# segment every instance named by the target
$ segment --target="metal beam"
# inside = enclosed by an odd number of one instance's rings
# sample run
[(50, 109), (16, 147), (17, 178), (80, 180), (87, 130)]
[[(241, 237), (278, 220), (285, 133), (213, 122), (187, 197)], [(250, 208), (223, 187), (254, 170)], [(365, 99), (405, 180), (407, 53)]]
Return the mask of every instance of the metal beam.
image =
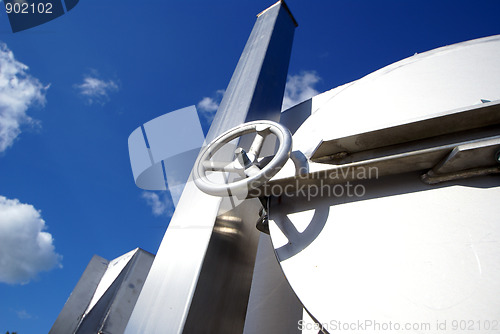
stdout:
[[(255, 228), (259, 207), (254, 200), (245, 201), (233, 210), (220, 217), (219, 210), (221, 198), (208, 195), (200, 191), (192, 182), (188, 182), (181, 197), (125, 332), (129, 334), (146, 333), (241, 333), (243, 329), (259, 235)], [(224, 131), (247, 121), (262, 119), (279, 120), (294, 31), (296, 24), (284, 2), (280, 1), (259, 15), (233, 75), (206, 139), (208, 143)]]
[(425, 116), (419, 119), (406, 123), (366, 132), (345, 137), (322, 141), (313, 153), (311, 157), (311, 161), (330, 163), (340, 157), (344, 158), (349, 155), (359, 152), (406, 143), (439, 136), (447, 135), (463, 131), (467, 131), (500, 124), (500, 100), (493, 101), (443, 112), (429, 116)]

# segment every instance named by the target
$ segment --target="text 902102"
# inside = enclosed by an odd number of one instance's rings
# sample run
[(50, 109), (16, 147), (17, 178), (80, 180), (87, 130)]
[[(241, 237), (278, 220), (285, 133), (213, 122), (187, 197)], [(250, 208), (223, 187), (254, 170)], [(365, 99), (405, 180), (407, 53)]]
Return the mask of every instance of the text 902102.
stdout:
[(5, 3), (6, 11), (8, 15), (12, 13), (17, 14), (52, 14), (52, 10), (53, 6), (51, 2), (43, 3), (28, 3), (24, 2), (24, 3), (15, 2), (13, 3)]

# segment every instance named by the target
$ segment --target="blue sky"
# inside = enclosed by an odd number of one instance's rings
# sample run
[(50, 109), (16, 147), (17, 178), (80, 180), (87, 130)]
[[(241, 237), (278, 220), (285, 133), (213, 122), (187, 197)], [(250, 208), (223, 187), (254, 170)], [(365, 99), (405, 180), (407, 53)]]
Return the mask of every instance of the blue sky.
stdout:
[[(32, 29), (13, 34), (2, 6), (0, 14), (0, 333), (16, 331), (20, 334), (47, 333), (92, 256), (97, 254), (110, 260), (137, 247), (156, 253), (173, 209), (167, 193), (143, 191), (135, 186), (128, 157), (127, 138), (134, 129), (157, 116), (193, 104), (198, 105), (205, 128), (227, 85), (255, 21), (255, 15), (274, 1), (151, 1), (82, 0), (72, 11), (53, 21)], [(291, 59), (286, 103), (290, 105), (303, 99), (359, 78), (395, 61), (438, 47), (476, 38), (500, 34), (500, 1), (316, 1), (288, 0), (288, 4), (298, 22)]]

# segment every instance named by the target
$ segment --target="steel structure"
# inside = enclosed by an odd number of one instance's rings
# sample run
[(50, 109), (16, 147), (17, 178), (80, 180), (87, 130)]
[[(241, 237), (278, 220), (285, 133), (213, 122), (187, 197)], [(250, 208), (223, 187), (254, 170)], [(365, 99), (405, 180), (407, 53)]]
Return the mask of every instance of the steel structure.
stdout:
[[(256, 199), (244, 201), (232, 209), (232, 202), (223, 203), (222, 198), (209, 195), (199, 190), (193, 182), (188, 182), (185, 187), (160, 247), (125, 333), (243, 333), (259, 238), (259, 231), (255, 229), (255, 223), (259, 218), (260, 202)], [(226, 130), (245, 122), (262, 119), (279, 121), (294, 30), (297, 24), (284, 2), (280, 1), (258, 15), (256, 22), (207, 135), (206, 142), (210, 142)], [(274, 150), (272, 143), (266, 143), (262, 149), (262, 154), (271, 154)], [(222, 152), (221, 159), (232, 159), (233, 151)]]
[[(125, 333), (314, 333), (341, 330), (374, 332), (390, 330), (418, 333), (466, 326), (500, 327), (498, 320), (500, 285), (498, 207), (500, 189), (500, 37), (496, 36), (462, 43), (419, 54), (386, 67), (356, 81), (331, 90), (280, 113), (295, 21), (284, 3), (280, 1), (259, 15), (208, 135), (190, 180), (186, 186)], [(279, 145), (267, 138), (273, 133), (278, 139)], [(280, 267), (275, 264), (273, 248)]]
[(49, 334), (79, 334), (102, 333), (123, 333), (127, 324), (150, 268), (155, 255), (138, 248), (110, 261), (99, 256), (94, 255), (50, 330)]

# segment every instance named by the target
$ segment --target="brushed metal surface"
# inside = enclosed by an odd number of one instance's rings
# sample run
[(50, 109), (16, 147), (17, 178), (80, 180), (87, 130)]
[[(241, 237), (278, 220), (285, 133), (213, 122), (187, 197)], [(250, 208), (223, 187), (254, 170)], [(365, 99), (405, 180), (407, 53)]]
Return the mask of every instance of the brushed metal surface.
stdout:
[[(188, 182), (179, 201), (139, 299), (126, 329), (126, 334), (149, 333), (237, 333), (242, 331), (246, 310), (257, 243), (258, 232), (249, 232), (254, 227), (254, 202), (244, 203), (234, 217), (243, 221), (236, 230), (243, 235), (243, 243), (229, 242), (221, 231), (227, 227), (216, 222), (222, 198), (208, 195), (200, 191), (193, 182)], [(288, 10), (279, 2), (258, 17), (205, 141), (210, 142), (220, 134), (237, 125), (253, 120), (265, 119), (279, 121), (295, 25)], [(216, 277), (229, 277), (241, 271), (243, 278), (222, 286)], [(239, 254), (243, 245), (247, 246), (240, 256), (229, 256)], [(214, 301), (220, 301), (220, 305), (212, 307)], [(236, 312), (223, 313), (230, 308)], [(226, 305), (227, 300), (231, 302), (232, 306)], [(214, 297), (214, 286), (218, 292)], [(211, 332), (205, 328), (214, 328)], [(226, 214), (226, 220), (231, 218)]]
[[(183, 333), (241, 333), (243, 329), (252, 279), (257, 247), (260, 233), (255, 227), (255, 223), (259, 217), (258, 212), (262, 204), (256, 199), (246, 201), (232, 210), (217, 218), (207, 251), (189, 313)], [(273, 256), (272, 249), (270, 255)]]
[(73, 333), (76, 331), (84, 313), (92, 298), (94, 292), (99, 284), (102, 277), (106, 271), (109, 261), (99, 256), (94, 255), (65, 304), (58, 317), (50, 330), (49, 334), (54, 334)]

